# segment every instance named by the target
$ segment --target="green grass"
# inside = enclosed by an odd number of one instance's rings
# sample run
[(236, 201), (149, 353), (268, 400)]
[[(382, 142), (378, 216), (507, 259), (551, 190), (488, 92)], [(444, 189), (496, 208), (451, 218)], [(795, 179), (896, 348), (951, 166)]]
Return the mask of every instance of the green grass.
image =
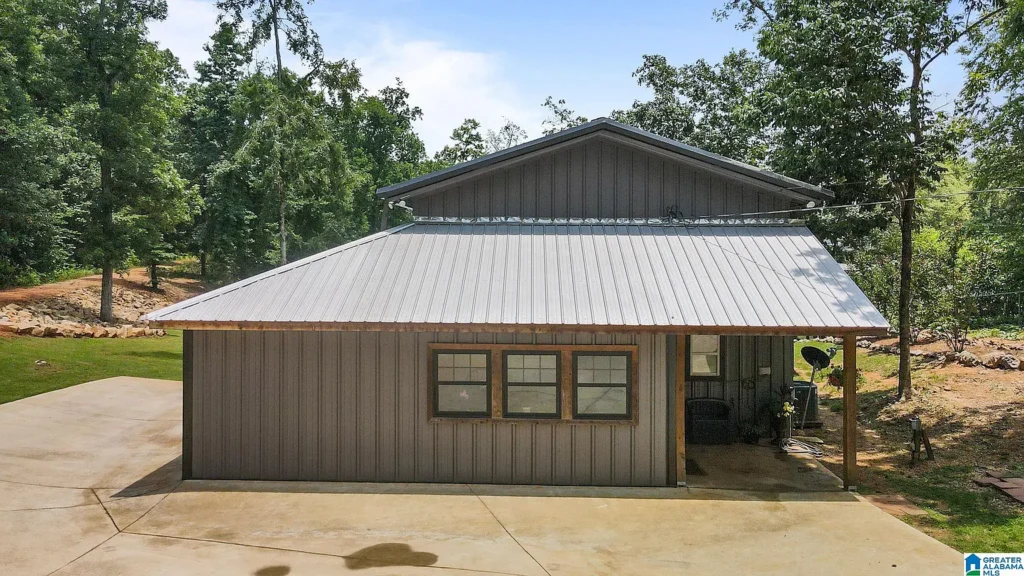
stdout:
[[(182, 340), (180, 331), (169, 331), (168, 336), (126, 339), (0, 337), (0, 404), (94, 380), (117, 376), (130, 376), (177, 380), (182, 379)], [(44, 360), (48, 365), (36, 366), (37, 360)]]
[[(865, 349), (858, 349), (857, 365), (860, 370), (866, 372), (874, 372), (880, 374), (884, 378), (895, 377), (898, 372), (899, 360), (897, 355), (878, 353), (872, 353)], [(795, 368), (801, 379), (810, 378), (811, 368), (802, 358), (801, 351), (805, 346), (812, 346), (826, 351), (833, 347), (837, 349), (837, 354), (833, 357), (831, 366), (842, 366), (843, 360), (842, 344), (831, 344), (820, 342), (807, 341), (809, 342), (797, 342), (794, 347), (795, 357)], [(823, 377), (819, 374), (816, 378), (816, 382), (821, 383)], [(915, 359), (913, 363), (916, 367), (919, 362)]]
[[(991, 488), (979, 488), (972, 485), (971, 478), (978, 475), (976, 468), (969, 466), (942, 466), (918, 476), (911, 476), (895, 471), (885, 474), (887, 484), (926, 510), (929, 516), (905, 518), (908, 523), (926, 529), (948, 545), (963, 552), (1024, 551), (1024, 515), (1011, 499)], [(1016, 472), (1024, 475), (1024, 465), (1017, 465)]]

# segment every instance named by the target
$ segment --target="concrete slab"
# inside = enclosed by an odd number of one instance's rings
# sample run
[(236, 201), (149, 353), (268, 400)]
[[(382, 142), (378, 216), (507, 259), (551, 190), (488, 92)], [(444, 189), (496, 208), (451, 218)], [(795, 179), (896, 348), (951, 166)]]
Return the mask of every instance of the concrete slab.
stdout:
[(181, 429), (181, 382), (133, 378), (112, 378), (55, 391), (0, 406), (0, 480), (60, 487), (121, 489), (164, 467), (180, 455)]
[[(408, 550), (435, 558), (432, 566), (483, 571), (501, 569), (519, 574), (542, 575), (544, 571), (505, 531), (501, 525), (474, 494), (432, 493), (418, 486), (412, 494), (348, 493), (343, 484), (333, 491), (330, 485), (321, 485), (314, 492), (301, 492), (304, 485), (276, 484), (280, 491), (248, 491), (244, 482), (189, 482), (184, 483), (127, 531), (136, 534), (155, 535), (283, 549), (386, 562), (396, 555), (409, 556)], [(439, 487), (440, 492), (451, 492), (447, 488)]]
[(810, 455), (782, 453), (775, 447), (742, 444), (722, 446), (687, 445), (687, 458), (695, 461), (702, 470), (703, 474), (688, 474), (686, 483), (689, 487), (780, 492), (823, 492), (841, 490), (843, 481)]
[(827, 574), (920, 574), (939, 575), (960, 573), (962, 555), (864, 502), (683, 500), (504, 497), (481, 497), (509, 532), (553, 575), (632, 574), (720, 574), (724, 573), (814, 575)]
[[(136, 574), (151, 576), (298, 576), (325, 574), (355, 573), (365, 576), (382, 576), (399, 574), (413, 576), (456, 574), (465, 576), (516, 574), (499, 570), (484, 573), (461, 570), (448, 570), (434, 566), (403, 565), (401, 556), (396, 562), (374, 563), (363, 560), (220, 543), (193, 541), (122, 533), (79, 560), (56, 572), (54, 576), (102, 576)], [(421, 562), (425, 560), (414, 551), (404, 557), (404, 561)]]
[(853, 495), (836, 489), (836, 477), (822, 474), (812, 463), (754, 453), (726, 458), (724, 451), (703, 458), (710, 487), (684, 489), (241, 482), (180, 482), (180, 383), (121, 378), (96, 382), (0, 406), (0, 574), (36, 575), (179, 574), (236, 574), (276, 576), (357, 572), (368, 574), (555, 574), (806, 574), (959, 574), (961, 555)]

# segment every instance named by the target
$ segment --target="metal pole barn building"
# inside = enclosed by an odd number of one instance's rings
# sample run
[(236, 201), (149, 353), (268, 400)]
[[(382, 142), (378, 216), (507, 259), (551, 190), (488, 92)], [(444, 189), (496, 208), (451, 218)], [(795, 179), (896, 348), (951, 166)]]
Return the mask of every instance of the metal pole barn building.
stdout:
[(677, 143), (607, 119), (598, 120), (378, 191), (381, 198), (413, 209), (414, 221), (281, 267), (149, 314), (151, 323), (185, 330), (183, 474), (188, 478), (660, 486), (686, 483), (687, 403), (706, 398), (722, 406), (727, 432), (756, 420), (793, 377), (793, 338), (806, 335), (842, 336), (845, 350), (845, 482), (851, 484), (856, 465), (856, 336), (885, 334), (889, 325), (809, 230), (785, 213), (832, 197), (827, 190)]

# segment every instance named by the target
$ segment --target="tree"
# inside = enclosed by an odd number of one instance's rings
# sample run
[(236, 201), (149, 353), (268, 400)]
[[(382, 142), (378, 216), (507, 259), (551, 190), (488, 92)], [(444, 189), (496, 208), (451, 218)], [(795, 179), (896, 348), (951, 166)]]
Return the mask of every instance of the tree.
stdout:
[(485, 148), (487, 153), (492, 153), (512, 147), (524, 141), (528, 138), (527, 132), (518, 125), (505, 117), (503, 126), (496, 132), (492, 130), (488, 130), (485, 139)]
[[(900, 361), (898, 397), (912, 397), (910, 365), (913, 244), (917, 191), (934, 183), (940, 172), (940, 162), (955, 144), (943, 130), (930, 101), (927, 85), (929, 67), (965, 36), (1005, 9), (999, 2), (914, 0), (833, 3), (822, 0), (729, 0), (725, 9), (741, 14), (741, 28), (756, 29), (759, 51), (780, 67), (790, 66), (805, 73), (791, 80), (809, 79), (823, 85), (822, 79), (829, 78), (834, 91), (842, 92), (861, 83), (875, 92), (860, 92), (884, 114), (874, 115), (880, 122), (874, 127), (878, 143), (888, 149), (887, 186), (897, 202), (901, 237), (899, 312)], [(877, 82), (856, 83), (845, 73), (875, 68), (880, 74)], [(807, 103), (811, 113), (830, 104), (826, 98)], [(835, 67), (832, 60), (837, 59), (854, 61), (858, 66)], [(890, 82), (894, 77), (900, 83), (894, 87)], [(819, 124), (822, 130), (828, 130), (828, 124)]]
[(45, 109), (36, 104), (55, 83), (52, 70), (44, 54), (44, 32), (41, 19), (24, 1), (0, 0), (0, 11), (4, 16), (0, 21), (0, 287), (33, 282), (42, 273), (55, 271), (67, 263), (71, 255), (70, 235), (65, 223), (70, 210), (60, 191), (61, 161), (69, 135), (65, 125), (49, 121)]
[(568, 108), (564, 99), (559, 99), (556, 103), (551, 96), (548, 96), (542, 106), (549, 110), (550, 116), (542, 121), (542, 133), (545, 135), (550, 135), (572, 127), (580, 125), (589, 121), (586, 117), (579, 115), (575, 115), (575, 111)]
[(452, 165), (471, 160), (487, 153), (485, 142), (480, 133), (480, 123), (474, 119), (466, 119), (460, 126), (454, 129), (450, 137), (453, 143), (446, 146), (436, 154), (435, 159), (445, 165)]
[[(218, 0), (217, 7), (237, 25), (246, 22), (246, 17), (251, 14), (249, 41), (249, 50), (255, 50), (267, 42), (273, 40), (276, 60), (275, 71), (276, 97), (281, 98), (284, 93), (284, 68), (282, 63), (281, 40), (282, 32), (289, 50), (300, 57), (311, 70), (303, 80), (307, 81), (317, 76), (323, 64), (323, 52), (317, 35), (310, 25), (301, 0)], [(273, 179), (270, 183), (277, 192), (279, 224), (279, 252), (281, 264), (287, 263), (288, 233), (287, 219), (288, 201), (286, 185), (282, 178), (284, 171), (282, 166), (284, 159), (279, 157), (273, 160), (278, 164), (272, 169)], [(281, 116), (286, 108), (279, 102), (275, 102), (272, 107), (273, 113), (279, 116), (273, 121), (278, 125), (283, 125), (287, 119)], [(267, 151), (280, 153), (281, 147), (273, 146)], [(273, 129), (263, 134), (274, 134)]]
[[(102, 0), (79, 2), (67, 0), (41, 3), (36, 7), (46, 18), (44, 26), (50, 31), (46, 50), (63, 82), (60, 97), (65, 98), (70, 121), (84, 146), (84, 153), (96, 169), (92, 180), (80, 184), (86, 216), (82, 221), (83, 259), (102, 269), (100, 318), (112, 322), (113, 270), (123, 265), (136, 247), (145, 242), (158, 243), (166, 227), (153, 225), (145, 230), (151, 235), (145, 240), (138, 238), (139, 224), (169, 214), (183, 214), (182, 205), (191, 201), (185, 186), (169, 159), (169, 132), (176, 109), (175, 82), (181, 70), (173, 56), (146, 39), (148, 22), (166, 17), (166, 3), (160, 0)], [(162, 219), (163, 225), (170, 225), (173, 219)]]
[[(181, 119), (178, 137), (178, 166), (183, 175), (196, 186), (205, 206), (211, 199), (211, 179), (214, 167), (235, 152), (230, 147), (239, 129), (231, 107), (238, 94), (238, 87), (252, 61), (250, 51), (234, 22), (221, 22), (218, 28), (204, 48), (208, 58), (194, 64), (198, 75), (197, 81), (189, 86), (185, 94), (185, 111)], [(189, 246), (200, 258), (200, 274), (204, 279), (207, 275), (207, 257), (217, 240), (214, 227), (210, 222), (208, 208), (204, 208), (197, 216), (191, 231)]]
[(613, 113), (613, 117), (625, 123), (719, 154), (756, 164), (764, 165), (771, 137), (758, 99), (771, 75), (770, 67), (764, 59), (742, 50), (730, 52), (719, 64), (710, 64), (703, 59), (677, 68), (669, 64), (663, 55), (645, 55), (643, 63), (633, 74), (640, 85), (652, 89), (654, 96), (647, 102), (635, 101), (630, 109)]

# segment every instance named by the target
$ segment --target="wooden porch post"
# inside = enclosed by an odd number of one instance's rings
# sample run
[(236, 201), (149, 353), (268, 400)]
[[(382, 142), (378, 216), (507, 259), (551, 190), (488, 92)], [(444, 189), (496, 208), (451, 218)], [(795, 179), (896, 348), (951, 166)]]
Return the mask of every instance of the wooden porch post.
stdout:
[(857, 400), (856, 395), (857, 373), (857, 350), (856, 343), (857, 339), (855, 335), (848, 335), (843, 337), (843, 350), (844, 354), (843, 369), (844, 378), (843, 387), (843, 465), (843, 480), (845, 489), (850, 490), (855, 488), (855, 484), (857, 449)]
[(676, 338), (675, 361), (675, 419), (676, 467), (677, 486), (686, 486), (685, 422), (686, 387), (685, 383), (686, 371), (686, 343), (687, 339), (685, 335), (679, 334)]

